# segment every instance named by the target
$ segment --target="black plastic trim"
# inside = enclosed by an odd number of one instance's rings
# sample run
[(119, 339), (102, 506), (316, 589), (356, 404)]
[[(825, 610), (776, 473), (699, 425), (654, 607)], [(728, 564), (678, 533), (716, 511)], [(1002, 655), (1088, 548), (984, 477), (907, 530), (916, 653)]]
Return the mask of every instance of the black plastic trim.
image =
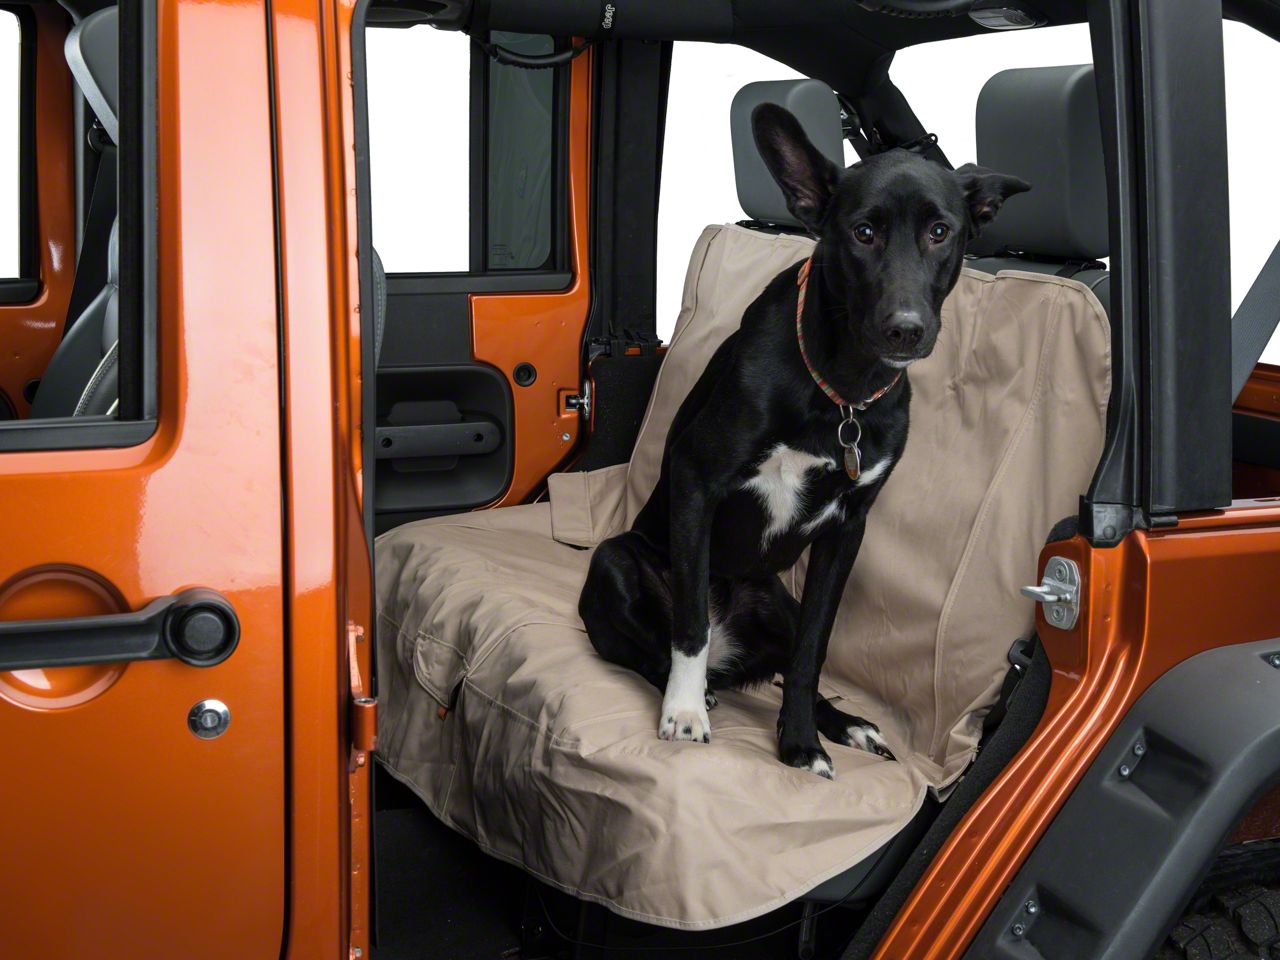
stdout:
[(1234, 412), (1232, 420), (1232, 455), (1234, 460), (1280, 470), (1280, 420)]
[[(154, 600), (138, 611), (120, 614), (21, 621), (0, 621), (0, 669), (4, 671), (175, 658), (191, 666), (208, 667), (225, 661), (235, 650), (240, 638), (240, 624), (231, 604), (219, 594), (206, 588), (193, 588)], [(193, 643), (183, 628), (198, 618), (210, 618), (219, 633), (199, 639), (214, 641), (206, 650)], [(198, 623), (192, 637), (202, 628)]]
[(514, 271), (510, 272), (470, 273), (391, 273), (387, 275), (389, 283), (394, 282), (395, 293), (419, 294), (538, 292), (557, 292), (569, 289), (574, 276), (568, 271)]
[[(1139, 501), (1142, 449), (1138, 416), (1139, 408), (1136, 323), (1137, 308), (1136, 285), (1126, 279), (1138, 270), (1139, 246), (1137, 236), (1141, 150), (1134, 109), (1140, 95), (1133, 64), (1135, 54), (1129, 19), (1129, 0), (1088, 0), (1088, 16), (1099, 105), (1110, 218), (1109, 242), (1112, 289), (1109, 315), (1112, 334), (1112, 386), (1108, 404), (1105, 445), (1089, 489), (1081, 501), (1080, 532), (1096, 546), (1116, 544), (1134, 528), (1133, 512)], [(1102, 539), (1099, 534), (1106, 526), (1113, 526), (1113, 537)]]
[(118, 448), (135, 446), (148, 440), (155, 432), (158, 422), (154, 419), (124, 421), (109, 416), (55, 419), (6, 421), (0, 424), (0, 452), (109, 448)]
[[(1228, 429), (1231, 356), (1225, 118), (1220, 4), (1181, 0), (1089, 0), (1089, 14), (1108, 174), (1108, 198), (1111, 213), (1113, 372), (1106, 447), (1081, 511), (1081, 530), (1097, 546), (1115, 545), (1146, 517), (1223, 507), (1231, 500), (1230, 433)], [(1196, 63), (1197, 83), (1184, 83), (1187, 63)]]
[(15, 305), (33, 302), (38, 296), (41, 289), (41, 283), (38, 279), (22, 278), (6, 278), (0, 280), (0, 304)]
[[(1147, 247), (1142, 278), (1144, 314), (1141, 318), (1146, 351), (1144, 404), (1149, 454), (1142, 507), (1148, 515), (1220, 508), (1231, 503), (1231, 366), (1232, 348), (1227, 150), (1221, 3), (1202, 0), (1137, 0), (1139, 65), (1142, 71), (1146, 174), (1143, 230)], [(1187, 65), (1195, 64), (1195, 83), (1187, 82)]]
[(1268, 662), (1280, 649), (1280, 638), (1219, 648), (1191, 657), (1162, 676), (1135, 702), (1012, 882), (965, 956), (974, 960), (1126, 960), (1150, 955), (1181, 913), (1236, 823), (1263, 792), (1280, 780), (1280, 670)]
[(377, 440), (376, 453), (378, 459), (401, 459), (427, 457), (451, 457), (480, 455), (494, 452), (502, 443), (502, 432), (498, 425), (488, 420), (464, 420), (456, 423), (379, 426), (376, 431)]
[(157, 69), (156, 0), (128, 0), (120, 4), (121, 69), (119, 74), (121, 143), (118, 151), (120, 258), (119, 318), (120, 364), (119, 418), (124, 421), (154, 418), (157, 413), (156, 341), (158, 260), (156, 214), (158, 206), (156, 158), (156, 99)]

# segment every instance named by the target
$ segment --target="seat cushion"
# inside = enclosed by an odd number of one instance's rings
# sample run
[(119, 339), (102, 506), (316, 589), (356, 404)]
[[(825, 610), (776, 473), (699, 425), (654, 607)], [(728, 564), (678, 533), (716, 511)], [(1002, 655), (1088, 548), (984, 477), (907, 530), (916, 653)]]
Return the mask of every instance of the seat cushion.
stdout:
[(645, 922), (697, 930), (744, 920), (790, 901), (872, 854), (908, 822), (923, 801), (927, 784), (911, 764), (892, 763), (852, 748), (828, 745), (840, 775), (835, 783), (778, 763), (774, 730), (780, 699), (776, 688), (724, 693), (712, 713), (714, 732), (711, 745), (661, 741), (655, 735), (659, 695), (644, 679), (595, 655), (575, 611), (590, 554), (551, 539), (551, 505), (543, 503), (402, 525), (378, 542), (380, 697), (380, 754), (394, 775), (411, 786), (443, 821), (478, 842), (482, 848), (571, 893)]
[[(377, 543), (382, 760), (445, 820), (492, 852), (571, 892), (639, 920), (692, 929), (727, 925), (766, 912), (857, 864), (908, 823), (929, 790), (943, 798), (974, 756), (983, 716), (995, 701), (1012, 641), (1031, 632), (1034, 608), (1017, 586), (1034, 581), (1042, 539), (1057, 520), (1074, 512), (1100, 454), (1110, 385), (1107, 318), (1089, 288), (1070, 279), (1006, 272), (997, 277), (966, 270), (943, 310), (943, 330), (932, 356), (912, 366), (912, 426), (905, 454), (871, 512), (862, 549), (838, 611), (820, 689), (881, 727), (898, 763), (830, 744), (838, 778), (835, 783), (785, 767), (776, 758), (777, 689), (725, 694), (711, 715), (712, 743), (669, 743), (655, 738), (661, 694), (637, 676), (597, 657), (575, 612), (592, 545), (627, 527), (655, 484), (670, 419), (718, 345), (738, 326), (744, 309), (780, 270), (809, 254), (813, 241), (726, 226), (707, 228), (694, 250), (677, 327), (629, 466), (550, 478), (551, 502), (420, 522), (385, 533)], [(804, 560), (783, 579), (798, 596)]]

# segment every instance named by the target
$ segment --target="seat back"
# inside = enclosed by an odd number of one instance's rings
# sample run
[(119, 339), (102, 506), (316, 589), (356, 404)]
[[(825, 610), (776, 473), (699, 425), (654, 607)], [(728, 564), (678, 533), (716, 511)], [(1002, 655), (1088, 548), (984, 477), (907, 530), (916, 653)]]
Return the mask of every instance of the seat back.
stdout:
[[(1039, 551), (1052, 524), (1075, 511), (1101, 454), (1110, 384), (1110, 334), (1105, 312), (1087, 287), (1066, 277), (1007, 274), (998, 278), (967, 268), (942, 310), (942, 332), (932, 356), (911, 366), (911, 429), (905, 453), (870, 514), (862, 550), (840, 605), (824, 672), (825, 689), (848, 698), (852, 711), (875, 719), (935, 788), (943, 788), (965, 769), (978, 743), (982, 716), (993, 704), (1007, 668), (1008, 647), (1032, 630), (1034, 605), (1019, 595), (1018, 586), (1034, 581)], [(737, 328), (744, 310), (779, 271), (810, 254), (813, 240), (727, 225), (707, 227), (695, 247), (686, 280), (681, 313), (628, 469), (626, 521), (630, 525), (657, 481), (667, 430), (680, 404), (719, 344)], [(785, 577), (797, 596), (803, 581), (803, 561)]]
[(1033, 184), (1033, 190), (1010, 204), (972, 247), (971, 267), (994, 274), (1006, 269), (1071, 276), (1090, 287), (1108, 312), (1110, 305), (1110, 274), (1099, 261), (1109, 255), (1109, 227), (1104, 160), (1093, 65), (1082, 65), (1010, 69), (996, 74), (983, 86), (976, 107), (976, 138), (979, 164), (1019, 176)]

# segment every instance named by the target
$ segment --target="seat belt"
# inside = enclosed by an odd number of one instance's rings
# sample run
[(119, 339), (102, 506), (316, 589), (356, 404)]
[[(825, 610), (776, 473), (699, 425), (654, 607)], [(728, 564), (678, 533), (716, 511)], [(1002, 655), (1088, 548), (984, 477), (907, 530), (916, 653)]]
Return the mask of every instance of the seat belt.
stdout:
[(1280, 244), (1278, 242), (1232, 318), (1231, 345), (1232, 401), (1235, 401), (1267, 346), (1280, 320)]
[(862, 127), (862, 136), (857, 139), (848, 138), (861, 157), (863, 148), (877, 153), (897, 147), (911, 149), (951, 170), (952, 166), (939, 146), (936, 137), (928, 132), (917, 117), (905, 97), (888, 76), (894, 54), (890, 53), (883, 56), (872, 65), (869, 80), (863, 91), (852, 104), (845, 104), (847, 113), (850, 106), (855, 117)]
[(107, 261), (111, 230), (117, 214), (117, 148), (108, 142), (102, 145), (89, 205), (64, 326), (64, 333), (82, 314), (89, 304), (107, 284)]

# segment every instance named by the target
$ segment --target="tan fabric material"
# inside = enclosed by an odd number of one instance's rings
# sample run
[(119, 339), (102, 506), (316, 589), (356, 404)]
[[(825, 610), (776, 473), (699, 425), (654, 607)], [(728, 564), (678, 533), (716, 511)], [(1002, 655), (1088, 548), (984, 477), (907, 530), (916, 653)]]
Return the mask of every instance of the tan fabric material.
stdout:
[(560, 543), (579, 546), (592, 546), (624, 529), (627, 463), (587, 472), (553, 474), (548, 479), (548, 492), (551, 504), (552, 536)]
[[(944, 310), (942, 335), (932, 357), (912, 366), (912, 426), (906, 452), (875, 507), (832, 637), (823, 687), (881, 726), (901, 763), (829, 744), (839, 779), (834, 783), (785, 767), (776, 759), (777, 690), (724, 694), (712, 715), (712, 744), (667, 743), (654, 735), (661, 696), (640, 678), (594, 655), (575, 610), (592, 545), (626, 527), (656, 481), (665, 429), (715, 347), (738, 325), (742, 311), (777, 272), (809, 252), (808, 240), (768, 236), (729, 226), (707, 228), (693, 253), (681, 315), (630, 466), (551, 480), (551, 502), (420, 522), (381, 536), (377, 548), (382, 758), (445, 821), (487, 849), (562, 888), (633, 918), (696, 930), (742, 921), (787, 902), (865, 858), (905, 825), (930, 789), (944, 793), (971, 760), (983, 714), (994, 700), (1011, 641), (1031, 630), (1032, 606), (1016, 590), (1033, 579), (1042, 539), (1056, 520), (1073, 512), (1100, 453), (1109, 385), (1109, 336), (1105, 315), (1091, 293), (1075, 281), (1029, 274), (965, 272)], [(795, 590), (804, 573), (797, 568), (786, 577)]]

